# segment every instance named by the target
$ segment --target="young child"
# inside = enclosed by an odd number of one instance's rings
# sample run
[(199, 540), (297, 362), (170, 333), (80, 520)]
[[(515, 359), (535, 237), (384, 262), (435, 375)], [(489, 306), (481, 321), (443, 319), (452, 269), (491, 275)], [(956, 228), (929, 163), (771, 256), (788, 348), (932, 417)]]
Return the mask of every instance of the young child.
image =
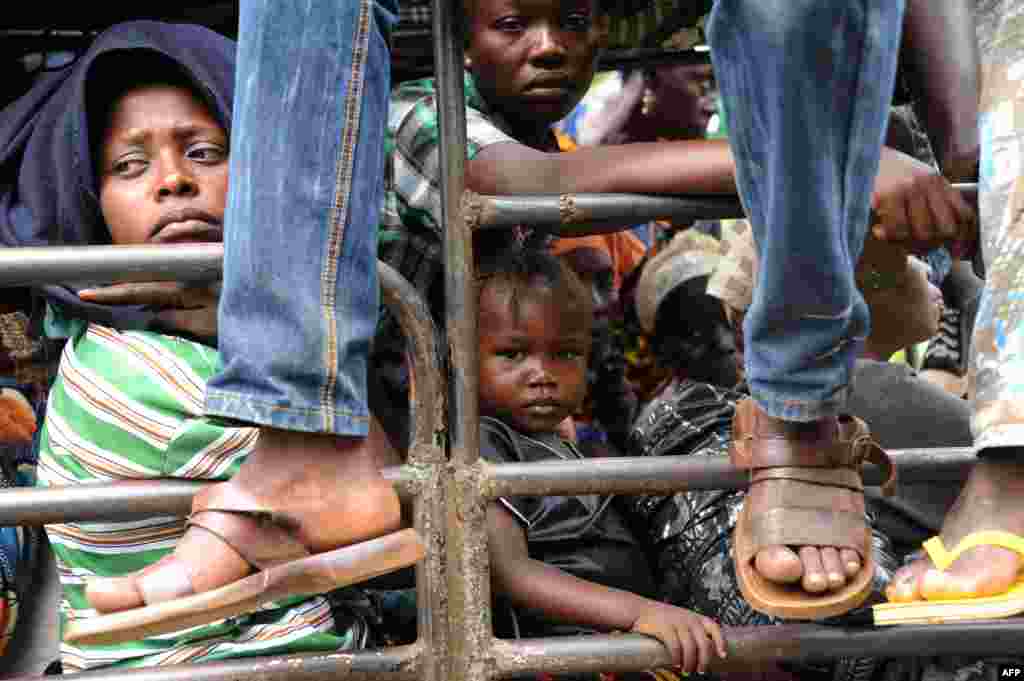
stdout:
[[(220, 242), (228, 187), (228, 147), (235, 46), (227, 39), (197, 26), (134, 22), (115, 26), (100, 36), (43, 109), (65, 112), (52, 129), (50, 162), (67, 177), (60, 200), (76, 199), (80, 209), (62, 239), (67, 244), (171, 244)], [(252, 452), (260, 432), (203, 416), (205, 383), (220, 366), (215, 340), (137, 329), (109, 307), (107, 322), (98, 322), (85, 305), (77, 307), (50, 304), (47, 334), (68, 338), (53, 387), (40, 439), (39, 485), (51, 486), (162, 478), (232, 480)], [(224, 497), (189, 519), (191, 540), (182, 540), (187, 523), (176, 517), (153, 517), (124, 521), (59, 523), (47, 527), (63, 587), (62, 625), (80, 625), (106, 612), (149, 602), (175, 599), (208, 585), (246, 576), (257, 566), (299, 558), (310, 538), (245, 514), (218, 511), (240, 507)], [(342, 599), (292, 594), (277, 598), (258, 611), (160, 635), (148, 634), (144, 640), (104, 645), (62, 644), (61, 658), (65, 672), (109, 666), (134, 667), (302, 652), (328, 652), (366, 646), (366, 622), (347, 611)], [(141, 569), (141, 579), (124, 576)], [(304, 591), (322, 593), (328, 586)]]
[[(724, 640), (717, 624), (709, 618), (653, 600), (656, 590), (645, 554), (616, 508), (615, 499), (609, 495), (502, 497), (487, 510), (493, 584), (497, 595), (507, 600), (514, 610), (515, 631), (523, 637), (550, 634), (566, 625), (589, 630), (623, 630), (648, 634), (662, 641), (685, 672), (706, 669), (713, 655), (725, 656)], [(593, 319), (590, 297), (576, 275), (557, 258), (540, 250), (518, 248), (481, 260), (479, 286), (481, 455), (490, 461), (501, 462), (583, 458), (574, 445), (558, 436), (557, 426), (581, 404), (586, 386), (585, 376)]]

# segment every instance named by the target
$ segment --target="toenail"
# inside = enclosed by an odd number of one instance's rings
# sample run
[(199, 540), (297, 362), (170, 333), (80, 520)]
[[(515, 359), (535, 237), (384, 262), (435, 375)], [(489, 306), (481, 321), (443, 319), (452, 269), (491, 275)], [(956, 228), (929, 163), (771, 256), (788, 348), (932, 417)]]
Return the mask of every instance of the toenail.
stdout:
[(848, 569), (852, 571), (856, 571), (860, 569), (860, 565), (858, 562), (854, 561), (849, 561), (846, 565)]
[(829, 582), (834, 583), (840, 583), (844, 581), (844, 577), (837, 572), (830, 572), (828, 575)]
[(825, 582), (825, 578), (821, 574), (815, 573), (807, 576), (807, 582), (814, 584), (821, 584)]

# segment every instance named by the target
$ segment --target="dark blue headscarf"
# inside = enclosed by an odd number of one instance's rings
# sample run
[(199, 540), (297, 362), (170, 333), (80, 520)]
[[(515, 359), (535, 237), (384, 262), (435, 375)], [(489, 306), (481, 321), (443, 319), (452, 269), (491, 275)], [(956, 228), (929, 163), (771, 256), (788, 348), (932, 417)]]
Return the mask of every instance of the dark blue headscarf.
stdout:
[[(109, 244), (109, 233), (101, 215), (91, 140), (97, 136), (89, 127), (88, 97), (100, 82), (121, 78), (138, 78), (131, 70), (133, 63), (152, 64), (152, 60), (132, 60), (130, 51), (146, 51), (161, 55), (182, 68), (224, 128), (230, 133), (230, 114), (234, 84), (235, 44), (221, 35), (197, 25), (136, 21), (115, 25), (98, 36), (85, 53), (67, 68), (42, 74), (29, 92), (0, 113), (0, 247)], [(46, 299), (74, 317), (123, 328), (147, 326), (153, 312), (140, 306), (102, 306), (81, 301), (71, 286), (51, 285), (39, 289)], [(112, 52), (128, 58), (110, 59)]]

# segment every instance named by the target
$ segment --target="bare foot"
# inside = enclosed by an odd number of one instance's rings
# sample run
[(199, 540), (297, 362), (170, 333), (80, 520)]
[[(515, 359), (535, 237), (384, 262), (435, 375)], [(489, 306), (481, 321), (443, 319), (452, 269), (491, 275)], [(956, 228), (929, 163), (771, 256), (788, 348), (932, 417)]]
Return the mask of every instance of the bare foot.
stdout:
[[(799, 546), (772, 545), (759, 549), (754, 558), (754, 568), (764, 579), (783, 584), (800, 583), (802, 588), (809, 593), (821, 593), (842, 588), (861, 571), (862, 559), (858, 552), (849, 548), (813, 545)], [(831, 442), (840, 434), (838, 422), (835, 418), (808, 423), (787, 422), (770, 417), (755, 406), (746, 406), (744, 410), (742, 432), (756, 432), (756, 438), (772, 451), (782, 448), (803, 448)], [(746, 501), (754, 509), (770, 509), (778, 507), (780, 490), (767, 480), (765, 484), (755, 484), (750, 487)], [(837, 486), (834, 491), (833, 509), (864, 514), (863, 495)], [(800, 499), (805, 493), (809, 499), (821, 494), (822, 486), (795, 480), (785, 480), (788, 499)], [(778, 440), (786, 440), (789, 444), (783, 445)]]
[(806, 546), (798, 547), (796, 552), (788, 546), (776, 545), (759, 550), (753, 563), (757, 572), (770, 581), (787, 584), (800, 582), (803, 589), (811, 593), (818, 593), (841, 588), (861, 570), (861, 562), (859, 554), (855, 551), (845, 548)]
[[(1024, 569), (1024, 559), (1013, 551), (995, 546), (979, 546), (966, 551), (945, 571), (937, 570), (929, 558), (916, 561), (898, 571), (885, 593), (891, 602), (903, 602), (992, 596), (1002, 593), (1010, 588)], [(944, 522), (941, 537), (946, 549), (952, 551), (962, 538), (975, 531), (997, 529), (1024, 536), (1024, 464), (980, 460), (975, 466), (960, 496)]]
[[(193, 514), (205, 509), (258, 507), (272, 510), (287, 518), (288, 531), (275, 526), (261, 528), (256, 520), (235, 514), (207, 512), (201, 517), (216, 516), (211, 521), (222, 535), (251, 552), (257, 543), (266, 543), (273, 551), (288, 543), (318, 553), (386, 534), (399, 528), (401, 521), (400, 503), (392, 486), (379, 473), (380, 464), (393, 460), (393, 451), (375, 420), (368, 438), (350, 438), (262, 428), (258, 443), (232, 480), (205, 488), (193, 501)], [(223, 539), (201, 527), (189, 527), (171, 555), (142, 570), (123, 577), (89, 580), (85, 595), (98, 612), (110, 612), (139, 607), (217, 588), (248, 575), (253, 570), (247, 561)]]

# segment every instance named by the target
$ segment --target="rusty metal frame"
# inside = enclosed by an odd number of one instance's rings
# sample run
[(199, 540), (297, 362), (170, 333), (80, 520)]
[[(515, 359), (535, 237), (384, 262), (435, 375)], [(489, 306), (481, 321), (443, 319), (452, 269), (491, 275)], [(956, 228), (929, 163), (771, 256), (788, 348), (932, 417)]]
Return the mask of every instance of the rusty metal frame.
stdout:
[[(384, 263), (380, 268), (383, 297), (411, 341), (414, 392), (411, 448), (405, 465), (385, 471), (405, 500), (412, 500), (414, 525), (428, 544), (427, 558), (417, 567), (418, 638), (412, 645), (346, 653), (289, 655), (147, 669), (82, 671), (80, 677), (105, 681), (311, 681), (324, 678), (483, 681), (528, 673), (635, 670), (669, 664), (667, 652), (657, 640), (633, 634), (501, 641), (493, 636), (485, 513), (487, 501), (501, 495), (671, 491), (743, 487), (746, 477), (723, 457), (702, 459), (636, 458), (492, 465), (479, 460), (477, 394), (477, 313), (473, 292), (472, 230), (520, 224), (527, 217), (564, 235), (610, 231), (625, 219), (741, 217), (742, 213), (735, 197), (661, 197), (618, 195), (485, 197), (463, 191), (466, 140), (460, 3), (456, 0), (434, 0), (435, 62), (437, 66), (443, 210), (446, 233), (447, 382), (442, 374), (436, 330), (421, 295)], [(895, 656), (966, 652), (996, 655), (1024, 648), (1024, 620), (942, 626), (850, 629), (807, 624), (729, 629), (729, 660), (713, 662), (713, 671), (752, 663), (792, 659), (825, 659), (855, 655)], [(95, 247), (0, 250), (0, 287), (71, 281), (87, 273), (90, 280), (210, 280), (218, 276), (223, 249), (218, 245), (198, 245), (156, 250), (144, 247)], [(0, 524), (28, 524), (188, 513), (192, 495), (205, 483), (178, 480), (128, 482), (60, 488), (0, 491)], [(893, 453), (906, 480), (945, 480), (962, 478), (974, 459), (969, 449), (909, 450)], [(866, 482), (878, 482), (878, 470), (865, 467)]]

